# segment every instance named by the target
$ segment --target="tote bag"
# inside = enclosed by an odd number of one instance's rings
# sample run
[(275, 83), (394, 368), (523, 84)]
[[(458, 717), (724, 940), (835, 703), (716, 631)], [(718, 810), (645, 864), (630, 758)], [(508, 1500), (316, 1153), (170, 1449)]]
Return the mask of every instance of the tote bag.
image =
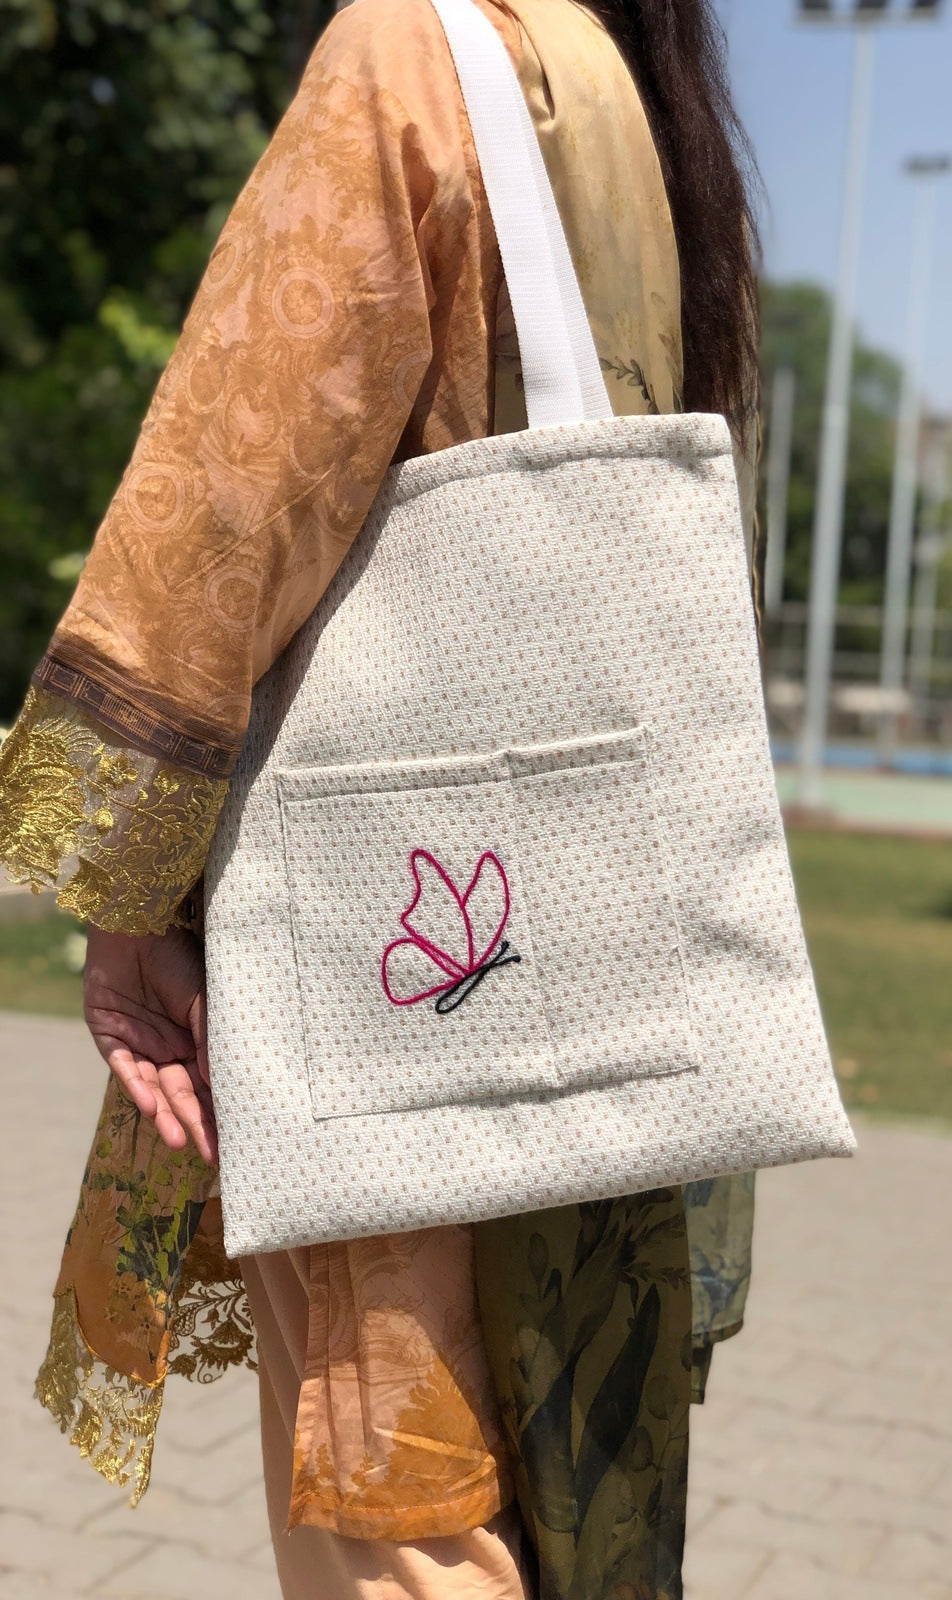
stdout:
[(492, 1217), (853, 1150), (854, 1141), (837, 1091), (800, 924), (770, 762), (730, 430), (719, 416), (613, 417), (574, 270), (530, 115), (501, 37), (471, 0), (435, 0), (462, 86), (513, 306), (527, 397), (528, 429), (463, 444), (391, 467), (352, 548), (319, 606), (254, 692), (250, 726), (209, 856), (206, 880), (210, 1070), (219, 1134), (225, 1245), (230, 1255)]

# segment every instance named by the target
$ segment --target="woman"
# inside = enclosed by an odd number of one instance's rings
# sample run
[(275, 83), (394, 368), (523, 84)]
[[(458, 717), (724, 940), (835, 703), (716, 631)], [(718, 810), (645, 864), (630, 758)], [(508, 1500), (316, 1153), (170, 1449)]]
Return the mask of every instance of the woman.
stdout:
[[(46, 886), (89, 924), (85, 1014), (112, 1075), (56, 1287), (53, 1331), (37, 1392), (101, 1472), (144, 1493), (165, 1373), (209, 1376), (258, 1350), (266, 1489), (278, 1568), (285, 1596), (469, 1596), (660, 1600), (679, 1594), (692, 1360), (699, 1395), (713, 1343), (741, 1324), (752, 1189), (740, 1180), (480, 1224), (225, 1260), (215, 1190), (215, 1126), (205, 1055), (200, 891), (194, 890), (246, 724), (251, 690), (313, 608), (355, 536), (390, 462), (527, 425), (508, 301), (469, 127), (441, 28), (428, 0), (358, 0), (325, 31), (294, 102), (226, 224), (129, 466), (0, 761), (0, 853), (16, 876)], [(723, 411), (733, 423), (750, 524), (756, 321), (750, 221), (716, 31), (703, 0), (475, 0), (501, 33), (525, 91), (558, 198), (615, 412)]]

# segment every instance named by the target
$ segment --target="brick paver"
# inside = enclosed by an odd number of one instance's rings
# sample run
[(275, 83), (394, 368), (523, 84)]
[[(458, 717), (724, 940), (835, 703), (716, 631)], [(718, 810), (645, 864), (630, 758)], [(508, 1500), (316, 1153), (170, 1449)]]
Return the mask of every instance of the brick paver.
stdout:
[(709, 1401), (693, 1418), (691, 1514), (686, 1572), (688, 1600), (952, 1600), (952, 1363), (948, 1355), (952, 1312), (952, 1139), (937, 1132), (865, 1122), (859, 1127), (861, 1151), (853, 1162), (825, 1162), (761, 1175), (754, 1280), (746, 1330), (716, 1354)]
[[(761, 1176), (755, 1287), (746, 1332), (716, 1354), (709, 1403), (694, 1413), (687, 1600), (952, 1600), (952, 1368), (947, 1353), (952, 1316), (952, 1258), (946, 1233), (952, 1210), (952, 1141), (939, 1132), (864, 1123), (861, 1155), (853, 1163), (822, 1163)], [(0, 1014), (0, 1052), (5, 1155), (0, 1171), (2, 1369), (0, 1373), (0, 1588), (4, 1600), (277, 1600), (261, 1487), (254, 1378), (241, 1370), (206, 1388), (170, 1382), (150, 1491), (135, 1512), (81, 1461), (30, 1397), (33, 1379), (46, 1339), (51, 1284), (100, 1097), (104, 1071), (81, 1026), (73, 1023)]]

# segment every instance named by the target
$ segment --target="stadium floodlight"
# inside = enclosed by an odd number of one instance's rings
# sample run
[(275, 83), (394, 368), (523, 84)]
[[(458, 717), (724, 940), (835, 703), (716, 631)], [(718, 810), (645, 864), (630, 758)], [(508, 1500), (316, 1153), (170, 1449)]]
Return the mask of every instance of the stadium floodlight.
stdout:
[(938, 18), (943, 0), (797, 0), (797, 14), (803, 23), (816, 23), (827, 29), (836, 24), (853, 27), (854, 59), (839, 256), (829, 348), (812, 544), (805, 663), (804, 712), (799, 755), (799, 799), (805, 807), (822, 804), (822, 776), (828, 726), (845, 503), (853, 358), (853, 327), (858, 284), (862, 214), (867, 166), (876, 39), (880, 24), (901, 24)]
[(878, 22), (897, 24), (919, 20), (936, 19), (943, 8), (944, 0), (797, 0), (797, 12), (801, 21), (846, 25), (861, 25)]
[(934, 176), (944, 174), (952, 170), (952, 156), (944, 154), (936, 156), (929, 156), (909, 157), (904, 164), (904, 169), (910, 176)]

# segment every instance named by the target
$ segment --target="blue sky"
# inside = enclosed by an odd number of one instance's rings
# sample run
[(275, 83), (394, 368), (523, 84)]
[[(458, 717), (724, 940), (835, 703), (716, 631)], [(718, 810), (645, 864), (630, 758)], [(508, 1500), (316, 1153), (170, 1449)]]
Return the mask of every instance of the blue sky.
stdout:
[[(797, 25), (794, 20), (795, 0), (717, 0), (730, 44), (732, 74), (738, 104), (756, 148), (770, 206), (763, 222), (766, 272), (779, 279), (806, 277), (832, 285), (836, 265), (853, 39), (848, 28)], [(897, 353), (902, 351), (908, 294), (912, 182), (900, 172), (906, 155), (952, 152), (952, 0), (948, 0), (940, 22), (877, 26), (877, 57), (858, 317), (868, 340)], [(952, 413), (952, 173), (941, 186), (925, 388), (931, 406)]]

